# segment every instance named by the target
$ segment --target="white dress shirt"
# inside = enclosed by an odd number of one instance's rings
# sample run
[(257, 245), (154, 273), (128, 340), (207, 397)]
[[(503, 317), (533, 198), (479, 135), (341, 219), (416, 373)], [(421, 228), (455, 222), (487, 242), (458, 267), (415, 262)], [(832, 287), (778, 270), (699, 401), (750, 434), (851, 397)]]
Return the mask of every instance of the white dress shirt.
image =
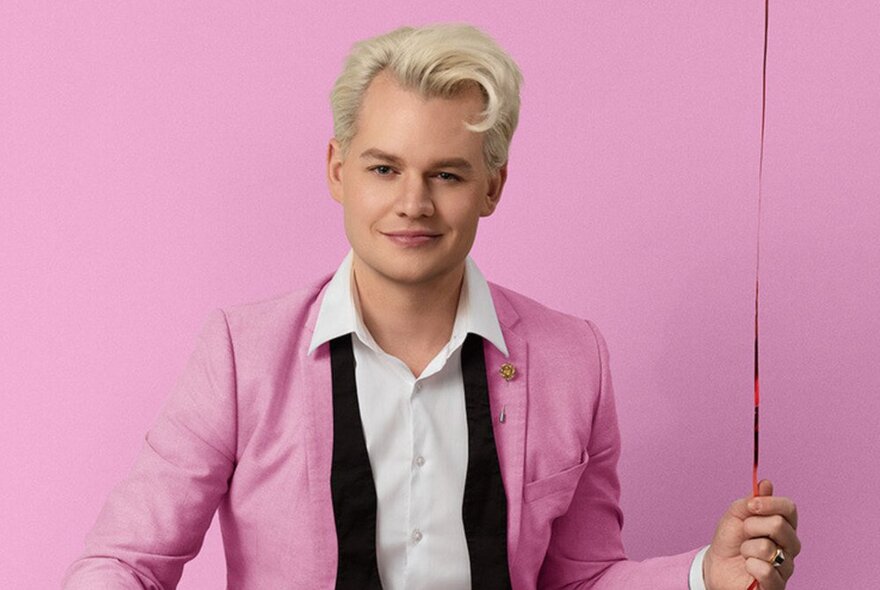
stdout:
[[(416, 378), (403, 361), (381, 350), (363, 323), (357, 292), (352, 280), (353, 251), (349, 251), (325, 290), (308, 353), (335, 337), (352, 333), (357, 393), (366, 445), (377, 493), (376, 545), (378, 570), (384, 590), (423, 589), (470, 589), (470, 564), (462, 517), (462, 506), (468, 457), (468, 435), (461, 365), (461, 346), (468, 333), (478, 334), (508, 355), (487, 282), (472, 259), (468, 256), (451, 339)], [(702, 551), (691, 566), (690, 590), (702, 590)]]

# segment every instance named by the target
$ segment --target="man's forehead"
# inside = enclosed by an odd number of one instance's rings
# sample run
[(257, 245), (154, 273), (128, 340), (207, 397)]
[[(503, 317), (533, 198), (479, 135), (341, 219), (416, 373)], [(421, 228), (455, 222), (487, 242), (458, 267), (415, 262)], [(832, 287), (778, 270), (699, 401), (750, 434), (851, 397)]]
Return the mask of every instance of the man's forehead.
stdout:
[(463, 172), (472, 171), (483, 165), (483, 134), (467, 129), (467, 123), (477, 120), (483, 105), (480, 96), (463, 96), (426, 98), (417, 91), (405, 88), (390, 73), (382, 72), (374, 76), (356, 116), (355, 131), (352, 140), (353, 156), (360, 161), (381, 161), (399, 166), (410, 165), (428, 168), (454, 168)]

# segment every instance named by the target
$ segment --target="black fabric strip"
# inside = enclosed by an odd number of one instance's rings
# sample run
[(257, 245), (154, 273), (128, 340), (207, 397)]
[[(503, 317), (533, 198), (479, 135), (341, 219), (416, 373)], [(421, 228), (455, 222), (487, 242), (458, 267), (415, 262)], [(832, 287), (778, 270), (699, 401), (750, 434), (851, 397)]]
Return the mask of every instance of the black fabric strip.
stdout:
[(336, 588), (342, 590), (381, 589), (376, 553), (376, 523), (377, 495), (363, 431), (357, 396), (355, 367), (351, 333), (330, 340), (334, 422), (333, 433), (333, 452), (331, 474), (331, 491), (338, 543), (338, 562)]
[(507, 503), (494, 438), (482, 337), (471, 333), (466, 338), (462, 348), (461, 360), (468, 428), (468, 462), (462, 512), (463, 521), (469, 554), (472, 588), (484, 590), (511, 589), (507, 555)]

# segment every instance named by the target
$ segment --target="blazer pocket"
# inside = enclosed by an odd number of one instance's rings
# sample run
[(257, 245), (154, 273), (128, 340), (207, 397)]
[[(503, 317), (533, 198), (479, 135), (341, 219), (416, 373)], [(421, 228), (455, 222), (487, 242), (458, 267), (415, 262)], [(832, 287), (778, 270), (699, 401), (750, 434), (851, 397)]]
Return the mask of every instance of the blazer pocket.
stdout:
[(585, 450), (583, 451), (580, 463), (544, 478), (539, 479), (528, 483), (524, 485), (523, 502), (532, 502), (545, 497), (563, 492), (572, 493), (577, 485), (583, 472), (589, 461), (589, 457)]

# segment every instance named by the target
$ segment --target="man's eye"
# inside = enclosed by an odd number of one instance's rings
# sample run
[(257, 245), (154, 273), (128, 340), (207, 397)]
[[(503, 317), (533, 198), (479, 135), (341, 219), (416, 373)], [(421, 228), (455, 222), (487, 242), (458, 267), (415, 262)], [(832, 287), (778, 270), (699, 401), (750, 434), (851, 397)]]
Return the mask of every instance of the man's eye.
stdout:
[(439, 172), (437, 176), (446, 181), (452, 182), (456, 182), (460, 180), (459, 176), (446, 172)]
[(378, 165), (369, 169), (375, 172), (381, 176), (386, 176), (393, 170), (389, 166), (383, 165)]

